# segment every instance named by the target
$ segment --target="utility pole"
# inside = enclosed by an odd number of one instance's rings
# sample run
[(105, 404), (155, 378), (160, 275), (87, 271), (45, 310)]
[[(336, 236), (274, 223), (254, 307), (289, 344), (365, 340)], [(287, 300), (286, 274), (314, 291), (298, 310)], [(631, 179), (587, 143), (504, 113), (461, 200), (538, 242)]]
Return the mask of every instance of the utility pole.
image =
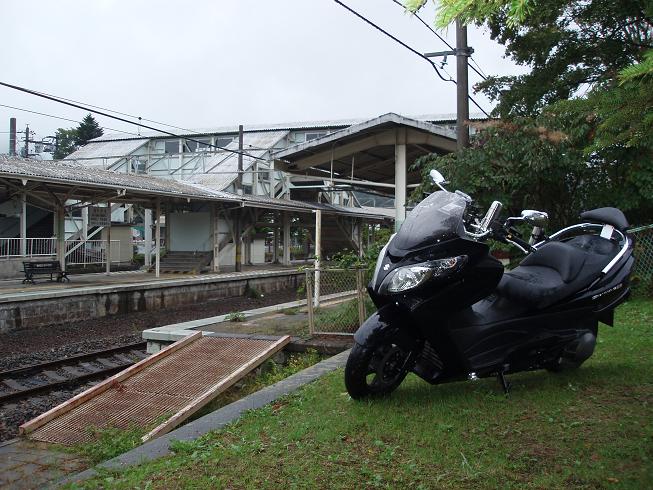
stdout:
[(469, 146), (469, 128), (466, 124), (469, 119), (469, 103), (468, 80), (468, 58), (471, 54), (470, 49), (467, 45), (467, 29), (458, 18), (456, 21), (456, 49), (457, 71), (457, 147), (459, 151)]
[(237, 194), (243, 194), (243, 125), (239, 125), (238, 146), (239, 153), (238, 154), (238, 164), (237, 189)]
[(16, 118), (11, 117), (10, 120), (10, 124), (9, 147), (9, 156), (16, 156), (16, 143), (17, 139), (16, 130)]
[(24, 157), (27, 158), (29, 157), (29, 127), (27, 124), (25, 132), (25, 140), (24, 153)]
[(469, 99), (468, 76), (468, 59), (475, 50), (467, 45), (467, 29), (460, 20), (456, 20), (456, 49), (454, 50), (426, 53), (423, 55), (429, 58), (434, 57), (444, 57), (444, 62), (449, 55), (456, 56), (457, 66), (457, 123), (456, 127), (457, 141), (457, 149), (460, 150), (469, 146), (469, 128), (466, 123), (469, 119)]

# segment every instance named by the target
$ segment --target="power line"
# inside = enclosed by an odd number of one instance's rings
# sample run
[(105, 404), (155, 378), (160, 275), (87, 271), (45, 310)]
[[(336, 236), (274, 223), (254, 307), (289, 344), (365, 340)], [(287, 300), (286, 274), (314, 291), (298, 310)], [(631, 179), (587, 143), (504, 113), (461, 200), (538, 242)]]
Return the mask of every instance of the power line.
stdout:
[(59, 99), (64, 101), (71, 102), (78, 104), (83, 104), (87, 106), (117, 114), (129, 117), (136, 119), (153, 123), (182, 130), (191, 132), (192, 130), (185, 128), (180, 127), (149, 119), (118, 111), (95, 105), (59, 96), (55, 96), (44, 92), (36, 91), (39, 94), (45, 95)]
[(447, 79), (442, 76), (438, 69), (432, 61), (422, 54), (382, 28), (368, 19), (339, 0), (333, 0), (338, 4), (363, 21), (370, 25), (410, 51), (429, 62), (437, 74), (443, 81), (447, 82), (451, 82), (455, 83), (454, 79)]
[[(373, 27), (405, 48), (426, 61), (430, 64), (437, 74), (439, 78), (446, 82), (451, 82), (457, 85), (457, 82), (451, 78), (447, 79), (442, 76), (434, 62), (423, 54), (408, 45), (356, 11), (343, 3), (339, 0), (334, 0), (334, 2), (341, 6), (357, 17)], [(489, 118), (490, 116), (473, 98), (471, 95), (467, 94), (468, 99), (484, 114)]]
[[(451, 50), (455, 50), (455, 48), (444, 38), (436, 31), (425, 21), (415, 12), (411, 14), (416, 18), (430, 31)], [(469, 57), (470, 61), (471, 61), (478, 66), (478, 70), (468, 62), (469, 67), (476, 73), (484, 80), (488, 78), (482, 73), (482, 71), (476, 62), (470, 55)], [(398, 0), (391, 0), (396, 4), (400, 6), (405, 10), (405, 6)]]
[[(48, 117), (66, 121), (81, 124), (81, 121), (79, 121), (49, 114), (39, 112), (22, 108), (17, 107), (3, 104), (0, 104), (0, 107), (3, 107), (35, 114)], [(134, 133), (122, 130), (111, 128), (104, 126), (99, 126), (103, 129), (127, 134), (137, 136), (141, 136), (136, 133)]]
[(243, 152), (212, 144), (192, 138), (176, 134), (165, 130), (131, 121), (123, 118), (93, 109), (74, 103), (63, 100), (55, 96), (45, 94), (27, 88), (14, 85), (0, 81), (0, 85), (19, 91), (33, 95), (76, 108), (92, 113), (98, 114), (116, 120), (148, 129), (177, 138), (220, 149), (235, 154), (240, 154), (249, 158), (264, 161), (268, 161), (264, 158), (260, 157)]

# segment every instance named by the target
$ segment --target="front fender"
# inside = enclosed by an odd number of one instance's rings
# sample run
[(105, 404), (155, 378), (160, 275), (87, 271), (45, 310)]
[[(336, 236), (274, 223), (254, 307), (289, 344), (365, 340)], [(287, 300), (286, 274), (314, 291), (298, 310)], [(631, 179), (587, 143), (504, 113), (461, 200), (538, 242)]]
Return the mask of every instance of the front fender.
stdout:
[(390, 341), (397, 344), (406, 349), (410, 350), (414, 350), (422, 340), (421, 336), (413, 324), (409, 312), (400, 310), (395, 304), (387, 304), (371, 315), (357, 331), (354, 336), (354, 340), (361, 345), (380, 343)]

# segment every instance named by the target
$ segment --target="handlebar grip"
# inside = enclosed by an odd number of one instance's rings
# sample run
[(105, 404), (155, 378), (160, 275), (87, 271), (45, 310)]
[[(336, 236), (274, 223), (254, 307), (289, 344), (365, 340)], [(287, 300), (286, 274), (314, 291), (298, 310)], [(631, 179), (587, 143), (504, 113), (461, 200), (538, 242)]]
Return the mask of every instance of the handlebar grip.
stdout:
[(486, 214), (482, 220), (480, 224), (480, 229), (481, 233), (487, 232), (490, 228), (491, 224), (498, 216), (501, 211), (502, 207), (502, 203), (498, 201), (493, 201)]

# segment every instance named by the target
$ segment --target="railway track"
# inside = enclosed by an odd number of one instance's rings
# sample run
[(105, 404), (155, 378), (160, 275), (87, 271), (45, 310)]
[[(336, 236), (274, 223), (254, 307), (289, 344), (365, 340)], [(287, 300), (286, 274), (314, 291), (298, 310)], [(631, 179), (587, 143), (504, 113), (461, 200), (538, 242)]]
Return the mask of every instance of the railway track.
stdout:
[(0, 404), (71, 386), (96, 379), (105, 378), (122, 370), (146, 357), (146, 342), (140, 342), (122, 346), (64, 358), (0, 372)]

